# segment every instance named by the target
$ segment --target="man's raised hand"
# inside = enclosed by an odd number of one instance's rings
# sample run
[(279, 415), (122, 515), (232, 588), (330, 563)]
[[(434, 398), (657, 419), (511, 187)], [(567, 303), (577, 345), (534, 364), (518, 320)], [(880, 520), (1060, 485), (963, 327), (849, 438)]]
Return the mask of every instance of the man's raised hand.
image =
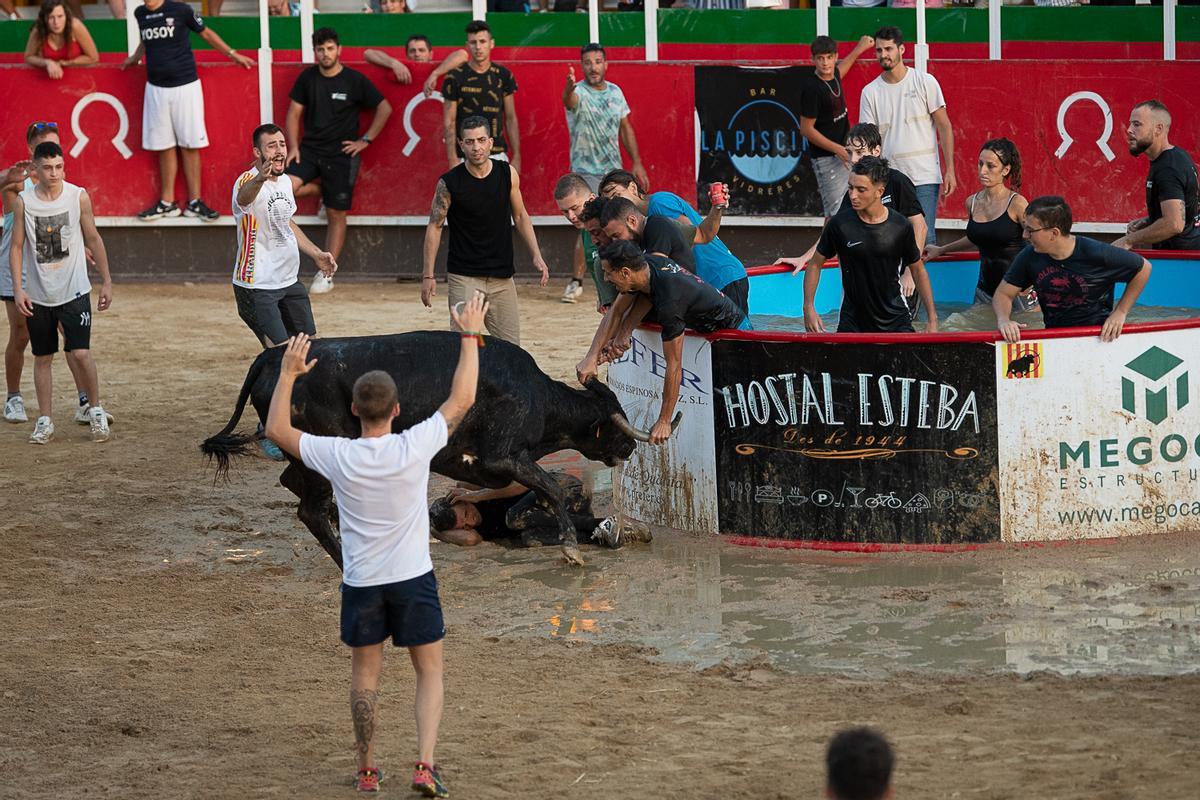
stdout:
[(281, 374), (293, 378), (308, 373), (318, 363), (316, 358), (308, 362), (307, 357), (311, 342), (310, 338), (307, 334), (301, 333), (288, 340), (287, 347), (284, 354), (281, 366)]
[(461, 331), (479, 333), (483, 326), (486, 314), (489, 306), (486, 295), (481, 291), (477, 290), (469, 300), (460, 302), (451, 307), (451, 315), (455, 324)]

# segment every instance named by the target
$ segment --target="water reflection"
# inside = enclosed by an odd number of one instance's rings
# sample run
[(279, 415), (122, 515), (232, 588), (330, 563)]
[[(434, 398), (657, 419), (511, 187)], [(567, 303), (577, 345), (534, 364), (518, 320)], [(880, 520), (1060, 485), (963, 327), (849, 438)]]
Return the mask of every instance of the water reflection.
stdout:
[[(495, 634), (627, 642), (655, 648), (662, 659), (705, 667), (729, 658), (740, 660), (764, 654), (780, 667), (793, 671), (876, 675), (907, 670), (983, 671), (1175, 674), (1197, 670), (1200, 643), (1200, 570), (1186, 570), (1162, 543), (1122, 542), (1108, 550), (1086, 547), (990, 551), (950, 554), (836, 554), (744, 548), (683, 534), (660, 534), (652, 545), (589, 551), (589, 567), (579, 570), (548, 564), (549, 550), (490, 550), (465, 561), (459, 553), (441, 552), (456, 562), (454, 582), (495, 591), (497, 573), (511, 598), (486, 622)], [(1181, 541), (1179, 555), (1189, 551)]]

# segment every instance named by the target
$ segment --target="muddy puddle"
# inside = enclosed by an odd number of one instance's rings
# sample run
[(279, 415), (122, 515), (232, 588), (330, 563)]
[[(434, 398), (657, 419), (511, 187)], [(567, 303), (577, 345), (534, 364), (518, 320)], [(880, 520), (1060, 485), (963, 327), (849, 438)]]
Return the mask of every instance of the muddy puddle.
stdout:
[[(738, 661), (765, 657), (778, 668), (801, 673), (831, 672), (872, 677), (900, 671), (1051, 671), (1063, 674), (1177, 674), (1198, 670), (1200, 658), (1200, 561), (1195, 555), (1195, 537), (1165, 537), (1153, 542), (1082, 543), (1053, 548), (1003, 549), (965, 553), (841, 554), (748, 548), (680, 533), (660, 532), (651, 545), (631, 545), (616, 551), (588, 549), (588, 567), (578, 571), (559, 564), (550, 549), (508, 549), (492, 544), (469, 551), (438, 544), (433, 549), (444, 589), (483, 635), (573, 639), (600, 643), (623, 642), (655, 649), (660, 659), (707, 667), (725, 660)], [(488, 609), (468, 607), (486, 597)]]

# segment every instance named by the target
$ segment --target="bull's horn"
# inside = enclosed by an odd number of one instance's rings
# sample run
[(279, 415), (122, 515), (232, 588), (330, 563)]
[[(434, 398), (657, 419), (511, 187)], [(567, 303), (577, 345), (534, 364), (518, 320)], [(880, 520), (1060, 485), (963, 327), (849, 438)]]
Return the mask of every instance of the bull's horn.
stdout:
[[(649, 432), (640, 430), (632, 426), (632, 425), (623, 414), (617, 413), (612, 413), (611, 418), (617, 428), (627, 435), (636, 440), (642, 442), (649, 442), (650, 436)], [(676, 430), (682, 419), (682, 412), (677, 412), (671, 423), (671, 427), (672, 433)]]

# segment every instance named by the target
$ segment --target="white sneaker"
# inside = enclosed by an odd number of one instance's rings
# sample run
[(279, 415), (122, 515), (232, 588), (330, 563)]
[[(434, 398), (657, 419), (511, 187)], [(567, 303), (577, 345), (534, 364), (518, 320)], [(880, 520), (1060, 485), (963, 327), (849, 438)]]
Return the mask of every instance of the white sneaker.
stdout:
[[(77, 424), (82, 425), (91, 425), (90, 411), (92, 406), (88, 405), (86, 406), (78, 406), (74, 419)], [(109, 413), (105, 412), (107, 423), (110, 425), (114, 423), (114, 417)]]
[(109, 423), (105, 412), (101, 406), (91, 406), (88, 413), (90, 418), (90, 431), (93, 442), (104, 442), (108, 440), (110, 436)]
[(29, 443), (40, 444), (47, 444), (53, 438), (54, 432), (54, 425), (49, 416), (39, 416), (36, 422), (35, 429), (30, 436)]
[(332, 277), (327, 277), (324, 273), (318, 272), (313, 279), (310, 285), (309, 292), (312, 294), (317, 294), (328, 293), (334, 289)]
[(583, 287), (581, 282), (573, 278), (566, 286), (560, 302), (567, 303), (576, 303), (578, 298), (583, 295)]
[(28, 421), (27, 413), (24, 406), (22, 396), (16, 395), (7, 400), (4, 407), (4, 416), (5, 420), (11, 423), (23, 423)]

